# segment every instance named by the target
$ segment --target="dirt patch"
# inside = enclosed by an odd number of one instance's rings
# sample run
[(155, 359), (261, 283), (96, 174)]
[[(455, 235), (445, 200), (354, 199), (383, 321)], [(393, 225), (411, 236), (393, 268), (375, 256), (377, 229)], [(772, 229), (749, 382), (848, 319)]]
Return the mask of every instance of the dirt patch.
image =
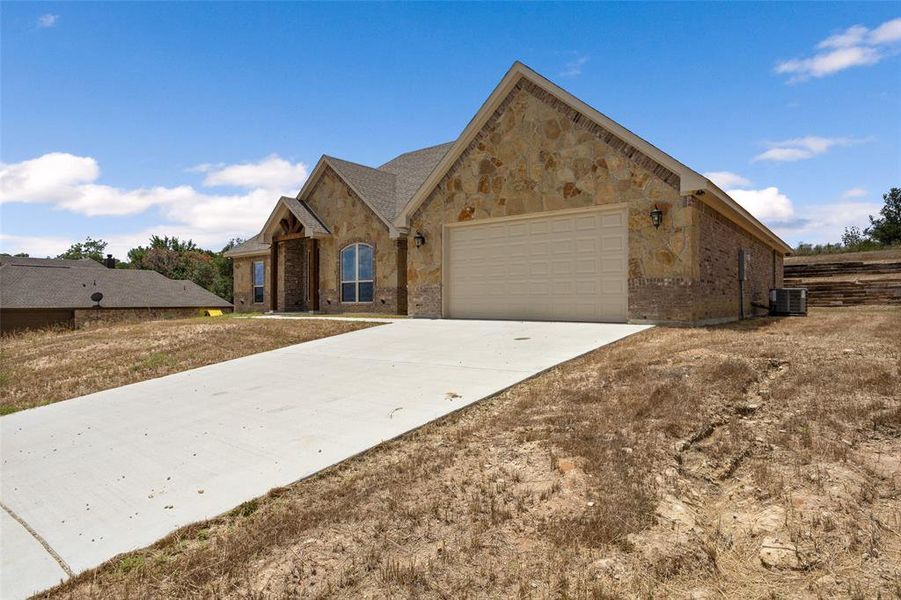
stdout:
[(373, 324), (325, 320), (279, 320), (231, 317), (155, 321), (115, 325), (101, 325), (81, 330), (55, 329), (27, 332), (3, 336), (0, 354), (0, 414), (5, 414), (235, 358), (367, 327)]
[(897, 597), (901, 592), (901, 383), (901, 309), (863, 307), (812, 311), (808, 318), (762, 319), (713, 328), (650, 330), (571, 361), (494, 397), (290, 487), (276, 490), (215, 520), (184, 528), (152, 547), (115, 559), (47, 594), (55, 598), (135, 597), (326, 598), (507, 598), (754, 598)]

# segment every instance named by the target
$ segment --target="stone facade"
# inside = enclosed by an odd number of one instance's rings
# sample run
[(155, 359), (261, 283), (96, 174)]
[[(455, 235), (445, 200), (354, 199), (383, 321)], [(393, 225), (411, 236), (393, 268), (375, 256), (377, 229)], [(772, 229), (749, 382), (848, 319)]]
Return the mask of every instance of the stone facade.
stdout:
[[(690, 287), (697, 276), (694, 226), (696, 217), (692, 198), (680, 198), (678, 176), (657, 164), (533, 84), (521, 80), (412, 218), (410, 232), (421, 231), (429, 241), (420, 248), (410, 247), (408, 265), (409, 314), (432, 317), (441, 315), (442, 224), (456, 222), (627, 202), (629, 207), (629, 248), (630, 318), (657, 320), (691, 318), (683, 311), (669, 309), (665, 304), (644, 302), (643, 294), (663, 289), (670, 291)], [(665, 212), (663, 224), (655, 230), (648, 215), (655, 205)]]
[[(306, 199), (311, 208), (329, 227), (332, 235), (319, 239), (304, 238), (278, 242), (275, 292), (278, 311), (310, 310), (307, 301), (311, 276), (310, 271), (314, 244), (318, 245), (319, 312), (331, 313), (356, 312), (393, 314), (405, 314), (407, 301), (406, 288), (406, 270), (407, 244), (405, 239), (391, 239), (388, 227), (353, 191), (330, 167), (322, 175)], [(239, 257), (234, 259), (234, 304), (237, 311), (266, 311), (271, 310), (272, 276), (270, 253), (252, 257)], [(352, 243), (367, 243), (374, 249), (374, 294), (372, 303), (342, 303), (340, 297), (340, 251)], [(264, 303), (253, 304), (252, 275), (252, 262), (262, 260), (265, 264)]]
[[(323, 174), (306, 199), (311, 208), (330, 229), (332, 235), (319, 240), (319, 310), (328, 313), (355, 312), (397, 314), (401, 312), (406, 298), (404, 265), (398, 261), (406, 259), (406, 240), (391, 240), (388, 227), (344, 182), (330, 167)], [(373, 302), (347, 304), (340, 301), (340, 251), (348, 245), (360, 242), (368, 244), (374, 248), (374, 291)]]
[[(782, 285), (782, 253), (769, 241), (763, 241), (707, 205), (708, 195), (681, 195), (678, 175), (528, 79), (522, 77), (409, 219), (410, 238), (421, 232), (427, 242), (420, 247), (390, 238), (389, 227), (328, 165), (304, 200), (332, 233), (330, 237), (279, 244), (276, 293), (279, 310), (310, 309), (305, 304), (312, 280), (310, 254), (318, 248), (318, 309), (325, 313), (358, 312), (409, 314), (420, 317), (442, 316), (443, 236), (446, 224), (609, 205), (625, 205), (628, 210), (628, 320), (632, 322), (678, 323), (714, 323), (763, 313), (770, 287)], [(340, 250), (359, 241), (374, 248), (374, 302), (348, 305), (340, 301)], [(257, 258), (266, 261), (265, 302), (252, 304), (251, 258), (235, 258), (235, 310), (269, 310), (271, 289), (269, 254)], [(747, 279), (739, 292), (739, 254), (746, 252)], [(649, 214), (657, 207), (664, 213), (662, 223), (655, 229)]]
[[(271, 306), (270, 294), (272, 281), (271, 280), (270, 259), (267, 253), (259, 256), (237, 257), (233, 259), (233, 302), (236, 312), (261, 312), (270, 310)], [(262, 260), (265, 265), (264, 288), (264, 302), (258, 304), (254, 303), (252, 271), (254, 261)]]

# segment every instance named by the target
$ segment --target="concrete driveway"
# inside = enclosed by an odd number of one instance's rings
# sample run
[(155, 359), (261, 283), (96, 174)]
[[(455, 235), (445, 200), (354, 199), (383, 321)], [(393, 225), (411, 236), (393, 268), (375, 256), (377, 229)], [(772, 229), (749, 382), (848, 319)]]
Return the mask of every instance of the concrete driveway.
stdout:
[(0, 417), (1, 466), (0, 597), (13, 600), (37, 592), (122, 553), (145, 546), (186, 524), (216, 516), (247, 500), (293, 482), (512, 385), (550, 367), (647, 328), (633, 325), (441, 320), (402, 320), (389, 324), (275, 350)]

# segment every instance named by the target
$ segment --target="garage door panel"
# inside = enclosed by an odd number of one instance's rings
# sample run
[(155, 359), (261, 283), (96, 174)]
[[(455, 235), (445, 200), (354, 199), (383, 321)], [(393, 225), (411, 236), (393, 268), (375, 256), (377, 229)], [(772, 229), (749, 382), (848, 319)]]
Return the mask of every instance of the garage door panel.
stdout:
[(625, 239), (619, 235), (615, 236), (605, 235), (600, 238), (600, 246), (602, 250), (609, 251), (623, 251), (624, 249)]
[(475, 223), (449, 228), (447, 239), (447, 314), (452, 317), (616, 321), (625, 321), (627, 301), (626, 209), (603, 210), (546, 216), (489, 223)]
[(621, 211), (621, 212), (604, 214), (600, 216), (601, 223), (601, 227), (622, 227), (625, 222), (625, 211)]

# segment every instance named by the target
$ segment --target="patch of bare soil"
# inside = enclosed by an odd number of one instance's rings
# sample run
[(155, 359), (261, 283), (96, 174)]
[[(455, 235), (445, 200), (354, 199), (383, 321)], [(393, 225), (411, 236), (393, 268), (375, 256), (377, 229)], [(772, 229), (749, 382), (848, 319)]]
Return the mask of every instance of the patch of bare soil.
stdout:
[(373, 324), (324, 320), (279, 320), (229, 317), (153, 321), (110, 325), (99, 325), (84, 329), (47, 329), (0, 336), (0, 414), (5, 414), (235, 358), (367, 327)]
[(276, 490), (217, 519), (183, 529), (150, 548), (125, 555), (46, 594), (51, 598), (162, 597), (285, 598), (833, 598), (901, 597), (901, 309), (862, 307), (814, 310), (808, 318), (762, 319), (712, 328), (650, 330), (560, 366), (494, 397), (288, 488)]

